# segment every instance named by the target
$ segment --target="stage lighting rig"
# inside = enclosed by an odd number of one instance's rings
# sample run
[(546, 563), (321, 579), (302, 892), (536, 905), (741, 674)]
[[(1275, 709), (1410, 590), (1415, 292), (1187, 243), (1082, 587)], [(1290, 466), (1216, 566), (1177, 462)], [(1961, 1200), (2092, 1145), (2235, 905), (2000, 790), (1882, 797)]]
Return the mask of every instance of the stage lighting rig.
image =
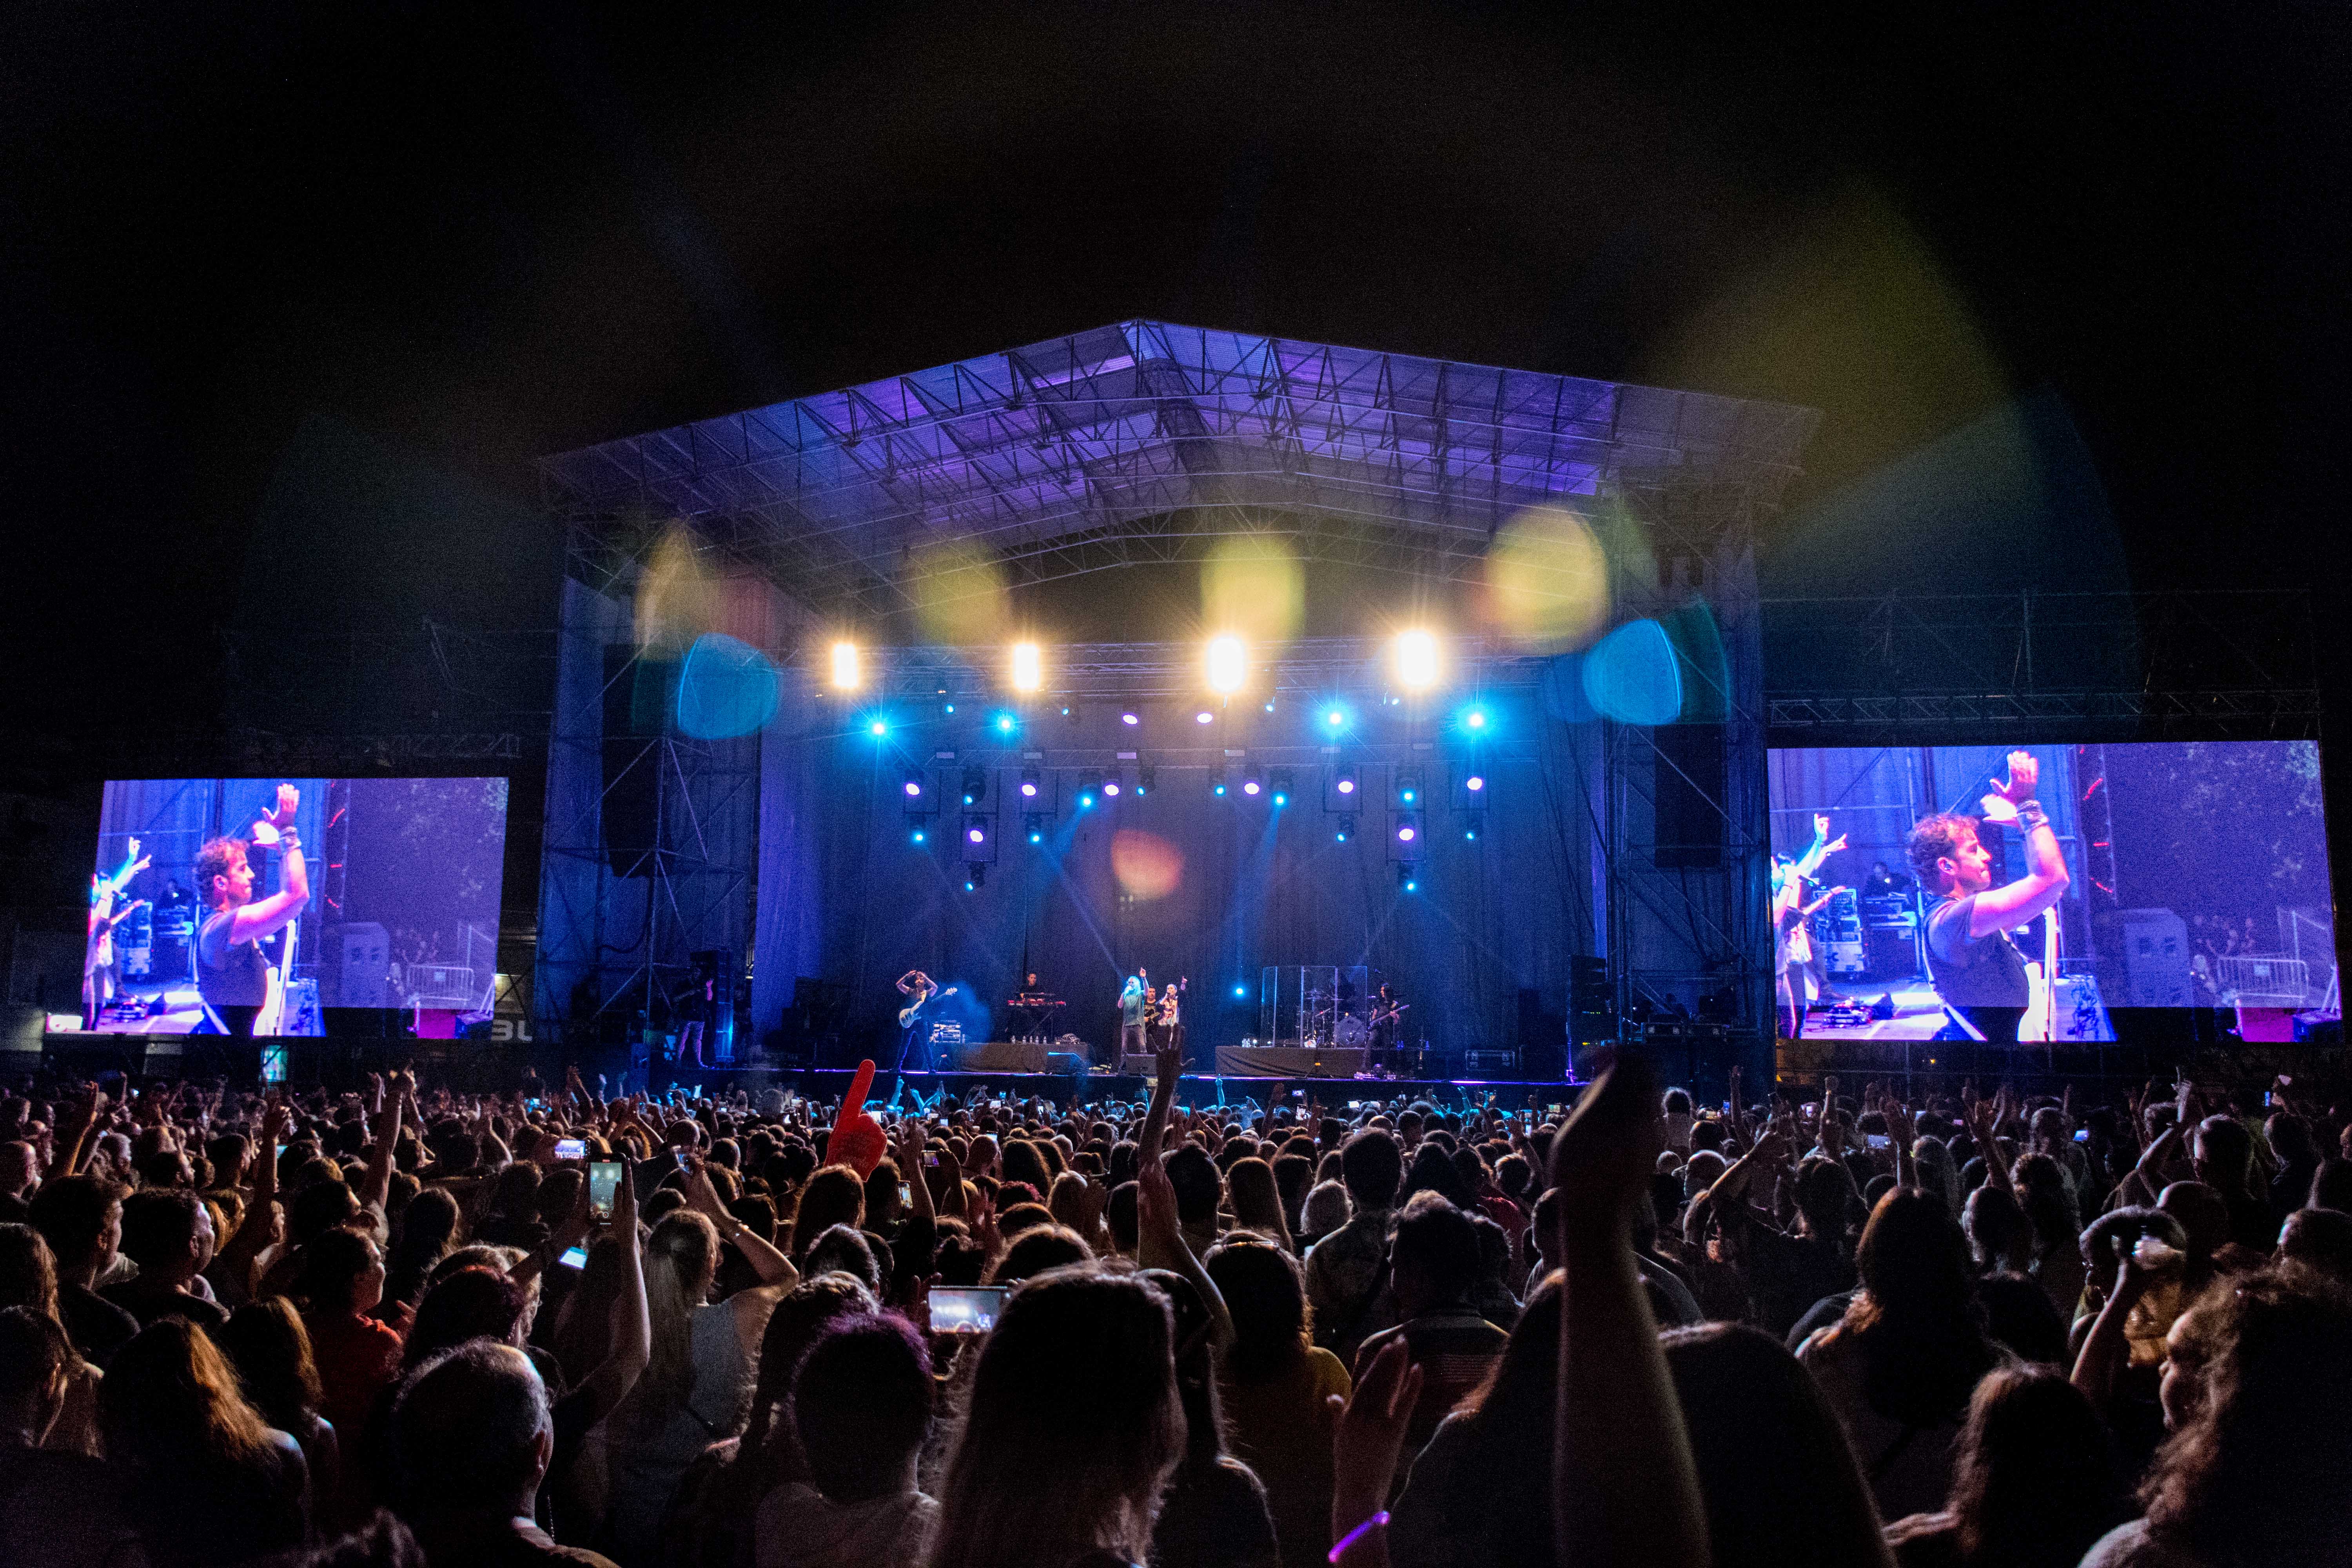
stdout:
[(1397, 867), (1398, 882), (1401, 892), (1413, 893), (1418, 891), (1418, 868), (1412, 865), (1402, 864)]
[(1103, 783), (1102, 775), (1098, 773), (1090, 772), (1080, 775), (1077, 803), (1081, 809), (1092, 809), (1101, 796)]
[(1225, 797), (1229, 793), (1229, 770), (1220, 769), (1213, 777), (1213, 795), (1217, 797)]
[(1033, 812), (1024, 814), (1023, 821), (1024, 834), (1029, 844), (1041, 845), (1044, 841), (1048, 819), (1045, 814)]
[(1157, 787), (1157, 773), (1156, 766), (1146, 765), (1139, 768), (1134, 794), (1139, 798), (1148, 795), (1150, 791)]
[(929, 785), (926, 774), (919, 769), (909, 769), (905, 773), (902, 787), (902, 802), (907, 814), (918, 816), (927, 815), (929, 809)]
[(961, 773), (961, 788), (962, 805), (968, 808), (984, 804), (988, 788), (988, 775), (986, 770), (977, 767), (966, 767)]
[(967, 863), (967, 877), (963, 887), (967, 892), (975, 892), (984, 886), (987, 869), (985, 863)]
[(1399, 811), (1392, 814), (1389, 852), (1391, 859), (1401, 861), (1416, 861), (1422, 858), (1425, 843), (1425, 825), (1423, 814), (1417, 811)]
[(1039, 798), (1041, 792), (1041, 781), (1039, 769), (1033, 766), (1023, 768), (1020, 773), (1018, 787), (1020, 795), (1024, 801), (1034, 801)]
[(1294, 781), (1292, 770), (1286, 768), (1277, 768), (1270, 771), (1268, 781), (1273, 804), (1278, 806), (1286, 805), (1294, 790)]
[(1394, 775), (1395, 804), (1400, 807), (1415, 808), (1423, 805), (1423, 788), (1421, 775), (1417, 770), (1399, 769)]
[(830, 683), (835, 689), (844, 691), (856, 690), (862, 683), (861, 654), (858, 647), (853, 641), (835, 641), (830, 651)]
[(1325, 805), (1327, 810), (1353, 812), (1363, 799), (1361, 771), (1357, 765), (1350, 763), (1334, 767), (1328, 776)]
[(1254, 798), (1261, 796), (1264, 792), (1264, 780), (1259, 769), (1255, 764), (1245, 765), (1243, 774), (1241, 787), (1244, 795)]
[(1355, 815), (1341, 815), (1335, 831), (1335, 841), (1343, 844), (1351, 840), (1357, 831), (1357, 819)]

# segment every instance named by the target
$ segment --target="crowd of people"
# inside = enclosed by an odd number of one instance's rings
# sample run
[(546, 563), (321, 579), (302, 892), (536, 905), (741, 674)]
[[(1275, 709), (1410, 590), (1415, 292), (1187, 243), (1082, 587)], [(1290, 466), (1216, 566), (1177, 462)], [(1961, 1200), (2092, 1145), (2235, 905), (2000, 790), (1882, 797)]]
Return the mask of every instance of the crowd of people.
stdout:
[(2279, 1082), (2248, 1095), (2149, 1089), (2116, 1105), (1822, 1083), (1701, 1107), (1629, 1054), (1558, 1119), (1476, 1106), (1182, 1108), (1171, 1051), (1148, 1103), (950, 1102), (875, 1115), (862, 1079), (838, 1107), (788, 1096), (604, 1100), (579, 1079), (505, 1097), (460, 1096), (396, 1073), (345, 1094), (166, 1084), (20, 1094), (0, 1102), (0, 1564), (620, 1564), (624, 1568), (1206, 1568), (1903, 1563), (1904, 1568), (2191, 1568), (2343, 1563), (2352, 1453), (2352, 1110)]

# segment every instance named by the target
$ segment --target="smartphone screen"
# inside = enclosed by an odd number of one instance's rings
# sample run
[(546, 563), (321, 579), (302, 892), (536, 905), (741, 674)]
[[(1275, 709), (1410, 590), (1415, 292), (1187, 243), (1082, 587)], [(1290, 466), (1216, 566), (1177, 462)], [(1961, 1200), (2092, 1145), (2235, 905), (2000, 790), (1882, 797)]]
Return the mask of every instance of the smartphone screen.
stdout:
[(1347, 1103), (1347, 1109), (1352, 1111), (1359, 1110), (1362, 1108), (1363, 1102), (1360, 1100), (1351, 1100)]
[(676, 1168), (681, 1172), (690, 1171), (690, 1162), (686, 1150), (681, 1146), (673, 1146), (671, 1152)]
[(2086, 1128), (2076, 1131), (2074, 1135), (2074, 1140), (2078, 1142), (2087, 1142), (2089, 1138), (2089, 1130)]
[(992, 1329), (1009, 1289), (1002, 1286), (967, 1287), (933, 1287), (929, 1293), (931, 1330), (938, 1333), (985, 1333)]
[(899, 1203), (902, 1207), (910, 1206), (912, 1200), (912, 1191), (911, 1184), (902, 1181), (898, 1185), (899, 1198)]
[(584, 1267), (588, 1256), (584, 1247), (576, 1246), (568, 1249), (558, 1258), (559, 1266), (575, 1269), (579, 1269)]
[(592, 1219), (609, 1220), (614, 1216), (616, 1192), (625, 1170), (624, 1163), (616, 1161), (596, 1161), (589, 1165), (589, 1204)]
[(1891, 1139), (1887, 1134), (1867, 1133), (1864, 1138), (1867, 1147), (1872, 1150), (1881, 1150), (1890, 1146)]
[(586, 1157), (586, 1145), (583, 1139), (559, 1139), (556, 1144), (555, 1159), (574, 1161), (583, 1160)]
[(288, 1146), (285, 1142), (274, 1142), (273, 1147), (273, 1164), (281, 1168), (282, 1175), (282, 1163), (285, 1152)]

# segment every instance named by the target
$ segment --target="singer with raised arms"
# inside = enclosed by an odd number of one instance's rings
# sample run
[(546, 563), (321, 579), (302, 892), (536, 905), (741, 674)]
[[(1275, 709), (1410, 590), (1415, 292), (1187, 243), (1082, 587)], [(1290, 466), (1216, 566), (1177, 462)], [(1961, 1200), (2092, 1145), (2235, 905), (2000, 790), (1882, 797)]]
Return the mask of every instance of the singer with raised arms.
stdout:
[[(278, 787), (275, 810), (257, 821), (253, 840), (224, 837), (208, 841), (200, 849), (194, 865), (198, 891), (209, 911), (197, 934), (195, 965), (199, 994), (210, 1014), (226, 1034), (249, 1037), (255, 1031), (255, 1019), (287, 977), (275, 973), (257, 944), (291, 924), (308, 905), (310, 891), (302, 847), (294, 827), (299, 792), (289, 783)], [(273, 845), (279, 856), (280, 890), (258, 900), (252, 897), (257, 878), (251, 860), (256, 848)]]
[(2032, 994), (2024, 959), (2008, 933), (2056, 905), (2071, 880), (2057, 837), (2035, 795), (2039, 761), (2027, 751), (2009, 753), (2009, 777), (1984, 798), (1989, 818), (2013, 818), (2024, 842), (2027, 874), (2000, 889), (1990, 886), (1990, 854), (1982, 842), (1979, 819), (1950, 812), (1922, 818), (1909, 833), (1907, 857), (1921, 882), (1938, 900), (1927, 913), (1927, 949), (1931, 975), (1942, 1001), (1969, 1019), (1990, 1043), (2013, 1043)]

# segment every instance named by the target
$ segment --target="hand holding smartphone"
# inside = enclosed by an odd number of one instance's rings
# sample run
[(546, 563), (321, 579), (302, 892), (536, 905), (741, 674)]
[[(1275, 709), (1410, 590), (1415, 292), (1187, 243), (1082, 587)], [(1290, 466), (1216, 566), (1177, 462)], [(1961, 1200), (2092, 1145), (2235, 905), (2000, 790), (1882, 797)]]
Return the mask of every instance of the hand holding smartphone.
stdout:
[(614, 1217), (615, 1196), (620, 1182), (625, 1179), (625, 1164), (617, 1161), (596, 1161), (589, 1165), (589, 1210), (592, 1220), (609, 1223)]
[(961, 1287), (933, 1286), (929, 1292), (931, 1331), (936, 1333), (982, 1334), (991, 1331), (1002, 1309), (1009, 1289), (1002, 1286)]

